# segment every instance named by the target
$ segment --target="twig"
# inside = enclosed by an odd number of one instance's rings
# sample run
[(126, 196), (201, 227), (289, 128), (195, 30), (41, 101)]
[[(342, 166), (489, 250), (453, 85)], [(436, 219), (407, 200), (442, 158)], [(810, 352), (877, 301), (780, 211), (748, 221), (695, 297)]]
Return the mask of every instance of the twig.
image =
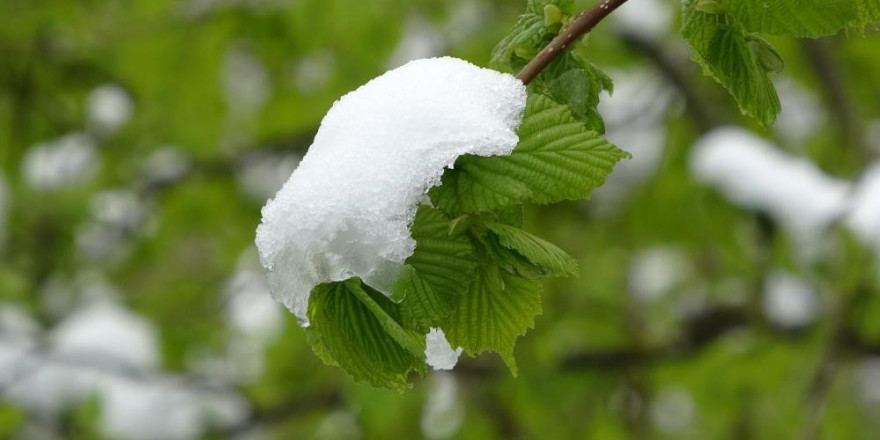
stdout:
[(565, 29), (545, 47), (518, 73), (517, 78), (527, 85), (546, 67), (569, 46), (584, 35), (588, 33), (600, 22), (613, 11), (628, 0), (603, 0), (591, 8), (578, 14), (569, 26)]

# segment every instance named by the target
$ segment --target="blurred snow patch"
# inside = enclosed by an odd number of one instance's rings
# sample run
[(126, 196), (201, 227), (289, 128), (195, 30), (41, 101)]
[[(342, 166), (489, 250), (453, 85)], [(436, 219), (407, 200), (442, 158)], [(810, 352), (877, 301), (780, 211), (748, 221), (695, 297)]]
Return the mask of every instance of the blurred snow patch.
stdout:
[(432, 328), (426, 335), (426, 348), (425, 352), (428, 365), (435, 370), (452, 370), (457, 363), (458, 359), (464, 349), (460, 347), (453, 349), (446, 338), (442, 329)]
[(264, 271), (248, 270), (239, 270), (227, 282), (225, 288), (225, 295), (227, 299), (227, 318), (233, 329), (238, 333), (245, 336), (263, 341), (270, 339), (279, 333), (282, 327), (284, 310), (270, 296)]
[(873, 165), (863, 174), (854, 191), (846, 224), (861, 241), (867, 246), (873, 249), (877, 257), (878, 268), (880, 268), (880, 162)]
[(22, 166), (22, 173), (25, 181), (33, 188), (37, 190), (52, 190), (65, 188), (83, 183), (93, 178), (97, 171), (99, 164), (99, 160), (93, 138), (84, 133), (76, 132), (64, 136), (56, 140), (38, 144), (29, 149), (23, 159)]
[(245, 157), (237, 175), (239, 186), (247, 196), (256, 201), (264, 203), (278, 192), (297, 167), (302, 159), (300, 155), (293, 153), (280, 154), (266, 153), (254, 153)]
[(669, 387), (660, 390), (650, 403), (650, 419), (654, 427), (663, 433), (673, 435), (682, 433), (694, 424), (696, 417), (696, 408), (691, 394), (685, 389), (678, 387)]
[(797, 329), (805, 327), (814, 322), (819, 311), (819, 307), (817, 293), (810, 283), (801, 278), (786, 272), (776, 271), (768, 276), (764, 286), (763, 299), (763, 311), (768, 320), (777, 327), (788, 329)]
[(116, 131), (130, 120), (134, 111), (134, 104), (132, 98), (121, 86), (114, 84), (105, 84), (96, 88), (88, 95), (87, 108), (88, 119), (87, 126), (99, 135), (109, 135)]
[(636, 300), (643, 302), (650, 302), (658, 299), (680, 285), (687, 278), (691, 271), (691, 265), (686, 255), (678, 248), (667, 246), (661, 246), (643, 250), (635, 254), (630, 264), (628, 275), (628, 286), (630, 292)]
[(40, 326), (26, 310), (17, 304), (13, 303), (0, 302), (0, 338), (16, 339), (21, 340), (29, 340), (35, 338), (40, 330)]
[(449, 17), (446, 21), (443, 28), (443, 32), (447, 37), (449, 44), (453, 46), (461, 43), (465, 41), (473, 35), (481, 30), (486, 22), (486, 18), (491, 16), (491, 11), (487, 11), (487, 7), (483, 2), (474, 0), (460, 0), (453, 6)]
[(861, 392), (863, 400), (867, 403), (872, 404), (880, 404), (880, 357), (869, 357), (862, 362), (860, 368), (860, 379), (859, 388)]
[(309, 294), (314, 286), (325, 282), (340, 281), (356, 276), (372, 287), (387, 294), (399, 276), (403, 261), (413, 252), (415, 244), (409, 230), (417, 208), (429, 188), (438, 184), (443, 171), (462, 154), (491, 155), (509, 154), (518, 141), (515, 131), (521, 121), (526, 96), (524, 84), (512, 76), (475, 66), (462, 60), (447, 57), (415, 61), (384, 74), (338, 100), (324, 118), (312, 145), (299, 166), (275, 197), (264, 206), (256, 240), (262, 263), (269, 271), (270, 292), (306, 325)]
[(846, 212), (851, 185), (845, 181), (828, 176), (807, 159), (791, 156), (781, 151), (765, 140), (745, 130), (727, 127), (714, 130), (700, 139), (694, 147), (691, 156), (691, 169), (698, 179), (717, 188), (725, 196), (737, 205), (766, 213), (785, 227), (792, 235), (798, 245), (800, 254), (807, 257), (815, 256), (822, 232)]
[(222, 70), (222, 83), (228, 106), (233, 114), (243, 116), (252, 115), (262, 108), (268, 99), (270, 92), (270, 81), (263, 65), (257, 55), (244, 48), (233, 45), (225, 52)]
[(179, 179), (187, 173), (190, 167), (190, 162), (186, 155), (176, 147), (167, 146), (155, 150), (149, 154), (142, 164), (142, 172), (148, 184), (157, 185), (169, 183)]
[(359, 423), (357, 419), (351, 412), (343, 410), (336, 410), (326, 415), (319, 425), (316, 433), (315, 438), (319, 440), (354, 440), (362, 438), (362, 431)]
[(446, 51), (446, 42), (443, 33), (431, 22), (421, 16), (414, 16), (407, 19), (397, 46), (390, 56), (386, 67), (390, 69), (396, 68), (414, 60), (439, 56)]
[(318, 51), (308, 55), (300, 60), (295, 66), (293, 70), (293, 83), (295, 87), (300, 93), (309, 94), (324, 87), (327, 83), (333, 73), (335, 65), (335, 59), (332, 53), (324, 51)]
[(624, 147), (632, 156), (631, 160), (621, 161), (607, 178), (605, 184), (594, 192), (593, 198), (599, 210), (613, 210), (621, 200), (637, 186), (645, 182), (656, 172), (664, 153), (667, 136), (664, 119), (674, 96), (673, 91), (654, 75), (641, 70), (633, 71), (612, 72), (615, 82), (614, 94), (602, 97), (598, 109), (606, 124), (606, 137), (610, 142)]
[(460, 428), (464, 418), (464, 411), (458, 395), (458, 383), (453, 374), (446, 372), (434, 372), (430, 376), (428, 395), (427, 401), (423, 409), (420, 426), (423, 434), (429, 439), (441, 439), (450, 437), (456, 433)]
[(50, 336), (51, 346), (55, 354), (69, 358), (92, 362), (113, 363), (136, 368), (151, 368), (159, 365), (158, 337), (156, 329), (146, 320), (113, 303), (107, 302), (99, 302), (79, 308), (53, 329)]
[(793, 144), (800, 145), (819, 130), (825, 122), (826, 116), (819, 99), (808, 90), (798, 84), (790, 78), (786, 77), (774, 82), (782, 105), (782, 109), (777, 118), (774, 128), (782, 137)]
[(663, 0), (643, 0), (635, 4), (631, 3), (625, 4), (618, 8), (612, 16), (616, 27), (621, 31), (636, 34), (652, 40), (662, 39), (668, 35), (673, 23), (673, 11), (669, 3)]

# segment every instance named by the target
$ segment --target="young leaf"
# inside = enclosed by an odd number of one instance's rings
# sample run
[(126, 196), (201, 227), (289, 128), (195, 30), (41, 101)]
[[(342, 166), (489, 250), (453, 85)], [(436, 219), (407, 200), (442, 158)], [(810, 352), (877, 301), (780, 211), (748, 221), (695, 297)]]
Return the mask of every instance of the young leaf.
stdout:
[(604, 122), (597, 109), (602, 91), (606, 91), (610, 94), (613, 90), (613, 81), (597, 67), (588, 61), (581, 58), (570, 51), (553, 60), (538, 76), (533, 83), (535, 88), (555, 101), (568, 106), (572, 114), (576, 119), (585, 123), (589, 129), (603, 134), (605, 130)]
[(727, 89), (735, 98), (742, 112), (757, 119), (764, 126), (771, 126), (781, 108), (775, 88), (768, 75), (766, 61), (759, 58), (763, 54), (776, 53), (767, 42), (754, 35), (747, 35), (737, 20), (728, 13), (715, 14), (701, 11), (696, 8), (696, 1), (689, 1), (684, 5), (682, 33), (692, 47), (692, 58), (702, 66), (705, 73), (712, 77)]
[(869, 7), (877, 8), (880, 4), (879, 0), (784, 0), (722, 0), (721, 4), (747, 31), (804, 38), (814, 38), (835, 34), (841, 31), (858, 27), (880, 18), (876, 11), (872, 14)]
[(419, 335), (402, 329), (393, 317), (395, 305), (383, 295), (362, 287), (359, 280), (353, 279), (348, 281), (323, 284), (313, 288), (309, 303), (309, 317), (311, 324), (307, 329), (310, 344), (317, 355), (328, 364), (337, 364), (356, 380), (369, 382), (372, 386), (400, 389), (405, 388), (408, 373), (413, 370), (423, 372), (425, 368), (423, 339)]
[(407, 328), (417, 330), (423, 334), (428, 332), (431, 327), (439, 327), (449, 315), (454, 308), (456, 297), (440, 294), (433, 289), (418, 273), (414, 268), (410, 267), (399, 281), (395, 290), (402, 289), (406, 292), (400, 306), (401, 324)]
[(534, 325), (534, 317), (541, 313), (540, 291), (541, 287), (538, 282), (515, 277), (503, 273), (494, 265), (484, 265), (478, 272), (468, 292), (462, 296), (449, 321), (443, 328), (451, 345), (463, 347), (469, 354), (474, 355), (486, 351), (498, 352), (515, 377), (517, 371), (513, 351), (516, 339)]
[(555, 276), (564, 277), (573, 276), (578, 273), (578, 265), (575, 259), (551, 243), (515, 227), (497, 223), (486, 223), (489, 232), (496, 237), (502, 246), (522, 257), (546, 276)]
[(443, 298), (453, 298), (468, 289), (478, 264), (472, 243), (467, 236), (450, 236), (449, 227), (452, 220), (437, 209), (426, 206), (420, 206), (411, 229), (412, 235), (416, 242), (415, 252), (405, 262), (418, 273), (419, 278), (428, 283), (435, 294)]
[(444, 173), (441, 186), (435, 188), (429, 193), (434, 204), (446, 212), (456, 216), (462, 213), (482, 213), (529, 202), (545, 204), (571, 199), (587, 198), (592, 190), (601, 185), (616, 163), (628, 155), (576, 120), (567, 108), (540, 94), (534, 94), (529, 97), (524, 120), (518, 131), (520, 142), (511, 155), (489, 157), (461, 156), (453, 168)]
[(573, 0), (528, 0), (526, 12), (520, 16), (512, 31), (496, 45), (492, 52), (490, 63), (490, 67), (504, 71), (516, 70), (520, 68), (543, 48), (558, 31), (561, 20), (572, 13), (574, 5)]

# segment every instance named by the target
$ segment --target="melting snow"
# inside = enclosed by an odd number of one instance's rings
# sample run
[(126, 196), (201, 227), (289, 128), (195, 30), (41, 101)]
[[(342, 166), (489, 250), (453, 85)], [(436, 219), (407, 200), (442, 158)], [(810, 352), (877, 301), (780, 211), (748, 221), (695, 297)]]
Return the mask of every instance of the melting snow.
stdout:
[(455, 366), (463, 350), (461, 347), (453, 349), (445, 337), (443, 330), (435, 328), (431, 328), (428, 334), (426, 334), (426, 349), (425, 351), (427, 364), (437, 370), (452, 370)]
[(518, 142), (515, 130), (521, 121), (526, 99), (525, 86), (513, 76), (477, 67), (461, 60), (447, 57), (414, 61), (384, 74), (338, 100), (325, 117), (308, 153), (279, 193), (262, 209), (263, 221), (258, 229), (256, 241), (263, 265), (268, 269), (271, 293), (307, 325), (306, 310), (311, 289), (320, 283), (343, 280), (356, 276), (380, 291), (389, 293), (406, 258), (413, 252), (415, 243), (408, 231), (418, 204), (424, 200), (426, 191), (439, 183), (444, 168), (452, 166), (456, 158), (463, 154), (487, 156), (509, 154)]

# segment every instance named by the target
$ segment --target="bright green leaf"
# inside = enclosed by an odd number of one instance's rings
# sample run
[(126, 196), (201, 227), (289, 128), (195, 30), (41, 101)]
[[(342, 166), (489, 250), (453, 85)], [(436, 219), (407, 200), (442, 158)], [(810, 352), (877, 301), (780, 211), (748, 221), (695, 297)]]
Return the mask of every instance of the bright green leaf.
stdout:
[(455, 306), (456, 297), (441, 294), (435, 291), (418, 273), (415, 269), (409, 267), (394, 289), (401, 289), (405, 291), (404, 298), (399, 304), (402, 325), (418, 331), (423, 334), (428, 332), (431, 327), (439, 327), (449, 315)]
[(804, 38), (813, 38), (836, 34), (842, 31), (861, 27), (880, 18), (880, 1), (875, 0), (721, 0), (722, 5), (747, 31)]
[(414, 268), (421, 279), (428, 283), (435, 293), (441, 297), (452, 298), (467, 290), (478, 264), (472, 243), (467, 236), (449, 236), (449, 227), (452, 220), (437, 209), (425, 206), (419, 206), (411, 231), (417, 245), (414, 253), (406, 260), (406, 264)]
[(498, 223), (487, 223), (486, 227), (498, 240), (500, 244), (509, 250), (517, 253), (548, 276), (557, 276), (564, 277), (573, 276), (578, 273), (578, 265), (576, 260), (561, 249), (542, 239), (518, 228)]
[(487, 157), (463, 156), (456, 163), (454, 168), (444, 173), (441, 186), (434, 188), (430, 193), (433, 203), (450, 214), (487, 212), (528, 202), (546, 204), (564, 200), (587, 198), (593, 189), (601, 185), (616, 163), (629, 155), (608, 142), (597, 133), (586, 129), (583, 124), (575, 119), (567, 108), (540, 94), (534, 94), (529, 97), (524, 120), (518, 131), (520, 142), (511, 155)]
[[(775, 88), (768, 75), (767, 69), (758, 56), (774, 51), (767, 42), (757, 36), (747, 35), (741, 25), (729, 14), (712, 14), (696, 10), (696, 1), (688, 1), (683, 10), (683, 24), (682, 33), (692, 46), (692, 58), (701, 65), (705, 73), (715, 79), (733, 95), (743, 113), (755, 118), (764, 126), (772, 125), (781, 107)], [(762, 47), (755, 48), (756, 44)]]
[(540, 293), (542, 288), (538, 282), (522, 279), (504, 274), (496, 266), (484, 265), (478, 273), (468, 292), (462, 296), (449, 321), (443, 328), (448, 339), (452, 346), (462, 346), (469, 354), (474, 355), (486, 351), (493, 351), (499, 353), (513, 374), (517, 373), (513, 352), (516, 340), (534, 325), (534, 317), (541, 313)]
[(323, 284), (313, 288), (309, 304), (309, 318), (312, 324), (307, 328), (310, 343), (316, 354), (326, 362), (340, 366), (356, 380), (367, 381), (374, 386), (400, 389), (404, 388), (410, 371), (424, 372), (425, 364), (423, 352), (418, 352), (420, 341), (416, 334), (402, 329), (392, 316), (395, 312), (395, 305), (383, 295), (362, 286), (359, 280), (353, 279), (348, 281)]

